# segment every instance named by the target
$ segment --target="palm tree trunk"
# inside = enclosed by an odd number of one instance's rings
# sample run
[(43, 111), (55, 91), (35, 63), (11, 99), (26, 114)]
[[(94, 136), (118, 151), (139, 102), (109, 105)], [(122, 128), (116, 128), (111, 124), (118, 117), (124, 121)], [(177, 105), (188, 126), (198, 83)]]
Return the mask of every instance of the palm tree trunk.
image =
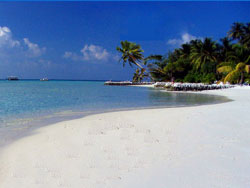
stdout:
[[(153, 79), (150, 74), (146, 69), (145, 67), (145, 74), (146, 72), (148, 76), (152, 81)], [(144, 69), (139, 63), (135, 62), (136, 65), (142, 69)]]
[(241, 78), (239, 84), (242, 84), (244, 79), (244, 73), (241, 73)]
[[(133, 56), (129, 56), (133, 59), (133, 63), (139, 67), (139, 68), (144, 69), (140, 63), (136, 62), (136, 60)], [(148, 76), (152, 81), (153, 79), (148, 71), (145, 69), (145, 72), (148, 73)]]
[(173, 72), (171, 72), (171, 82), (174, 82)]

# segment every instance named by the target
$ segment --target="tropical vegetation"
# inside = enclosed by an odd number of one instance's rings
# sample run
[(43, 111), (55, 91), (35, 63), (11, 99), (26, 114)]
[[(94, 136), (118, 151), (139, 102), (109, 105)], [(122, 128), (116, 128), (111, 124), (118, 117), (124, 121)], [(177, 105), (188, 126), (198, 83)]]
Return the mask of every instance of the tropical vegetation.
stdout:
[(218, 41), (216, 41), (211, 38), (196, 39), (184, 44), (170, 52), (163, 55), (151, 55), (145, 58), (141, 46), (133, 42), (125, 41), (121, 41), (121, 47), (117, 47), (117, 51), (121, 53), (121, 57), (120, 61), (122, 61), (123, 65), (128, 64), (132, 67), (136, 67), (133, 77), (133, 82), (140, 82), (147, 78), (151, 79), (153, 81), (165, 81), (188, 82), (195, 82), (212, 83), (218, 81), (227, 82), (237, 84), (241, 84), (245, 82), (250, 82), (250, 23), (239, 23), (237, 22), (232, 24), (231, 28), (226, 36)]

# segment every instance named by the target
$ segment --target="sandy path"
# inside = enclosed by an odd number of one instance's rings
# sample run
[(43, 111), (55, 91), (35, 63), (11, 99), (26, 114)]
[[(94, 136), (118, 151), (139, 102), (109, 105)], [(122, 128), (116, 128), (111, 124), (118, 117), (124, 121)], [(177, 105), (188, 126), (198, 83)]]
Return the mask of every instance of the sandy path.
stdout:
[(141, 187), (145, 188), (188, 187), (245, 187), (250, 188), (250, 89), (234, 88), (232, 89), (205, 92), (214, 94), (225, 95), (235, 101), (221, 104), (180, 108), (158, 109), (150, 109), (107, 113), (88, 116), (81, 119), (66, 121), (38, 129), (31, 135), (23, 138), (6, 147), (0, 158), (0, 188), (69, 187), (75, 188), (82, 187), (86, 188), (107, 187)]

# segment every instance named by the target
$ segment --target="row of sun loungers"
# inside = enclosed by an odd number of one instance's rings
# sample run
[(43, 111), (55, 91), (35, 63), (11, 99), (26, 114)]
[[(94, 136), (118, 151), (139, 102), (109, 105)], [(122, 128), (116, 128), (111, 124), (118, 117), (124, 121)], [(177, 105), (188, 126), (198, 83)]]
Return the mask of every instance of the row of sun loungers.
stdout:
[(163, 82), (155, 82), (157, 83), (151, 82), (142, 82), (138, 83), (138, 82), (125, 81), (119, 82), (108, 81), (104, 83), (106, 84), (104, 85), (122, 86), (142, 85), (152, 85), (155, 87), (165, 88), (166, 89), (172, 91), (198, 91), (207, 90), (224, 89), (233, 87), (235, 86), (228, 84), (230, 83), (224, 84), (223, 83), (217, 84), (212, 84), (194, 83), (181, 83)]
[(172, 91), (198, 91), (207, 90), (224, 89), (234, 87), (233, 85), (220, 83), (221, 84), (209, 84), (211, 85), (200, 83), (180, 83), (162, 82), (156, 82), (154, 85), (154, 87), (160, 87), (165, 88)]

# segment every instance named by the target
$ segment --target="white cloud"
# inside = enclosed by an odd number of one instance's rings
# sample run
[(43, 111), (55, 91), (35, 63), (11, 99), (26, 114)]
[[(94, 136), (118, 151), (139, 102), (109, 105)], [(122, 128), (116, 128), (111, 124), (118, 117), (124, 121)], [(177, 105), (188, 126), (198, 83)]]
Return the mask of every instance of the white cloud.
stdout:
[(80, 50), (80, 54), (77, 54), (73, 52), (66, 51), (63, 56), (65, 58), (67, 58), (76, 61), (87, 61), (92, 60), (103, 61), (107, 60), (110, 56), (110, 53), (105, 49), (103, 47), (91, 44), (90, 45), (86, 45)]
[(179, 46), (186, 43), (190, 42), (191, 40), (200, 39), (201, 39), (201, 37), (197, 37), (192, 35), (188, 33), (184, 33), (182, 34), (180, 39), (169, 39), (167, 42), (168, 45), (177, 46)]
[(19, 58), (26, 57), (38, 57), (42, 55), (45, 52), (46, 48), (42, 47), (44, 48), (39, 47), (39, 45), (32, 42), (27, 38), (25, 38), (22, 40), (17, 40), (13, 38), (13, 35), (11, 30), (7, 27), (6, 26), (2, 27), (0, 25), (0, 56), (6, 58), (10, 58), (15, 55), (19, 56)]
[(187, 43), (191, 41), (192, 40), (196, 40), (194, 39), (200, 38), (187, 33), (185, 33), (182, 35), (182, 39), (183, 43)]
[(106, 60), (108, 58), (109, 54), (105, 48), (104, 50), (101, 46), (91, 45), (85, 45), (83, 49), (81, 51), (82, 55), (83, 53), (83, 58), (87, 60), (92, 59), (102, 60)]
[(38, 46), (39, 45), (31, 42), (30, 41), (28, 38), (24, 38), (23, 40), (25, 45), (28, 47), (28, 53), (27, 55), (31, 57), (35, 57), (40, 56), (45, 52), (46, 48), (42, 47), (44, 48), (41, 48)]
[(82, 58), (79, 54), (78, 56), (77, 54), (72, 52), (66, 51), (63, 56), (63, 58), (70, 59), (72, 59), (74, 61), (78, 61), (82, 60)]
[(0, 48), (10, 48), (18, 46), (20, 46), (20, 42), (16, 40), (13, 40), (12, 35), (12, 34), (11, 30), (7, 27), (1, 27), (0, 25)]

